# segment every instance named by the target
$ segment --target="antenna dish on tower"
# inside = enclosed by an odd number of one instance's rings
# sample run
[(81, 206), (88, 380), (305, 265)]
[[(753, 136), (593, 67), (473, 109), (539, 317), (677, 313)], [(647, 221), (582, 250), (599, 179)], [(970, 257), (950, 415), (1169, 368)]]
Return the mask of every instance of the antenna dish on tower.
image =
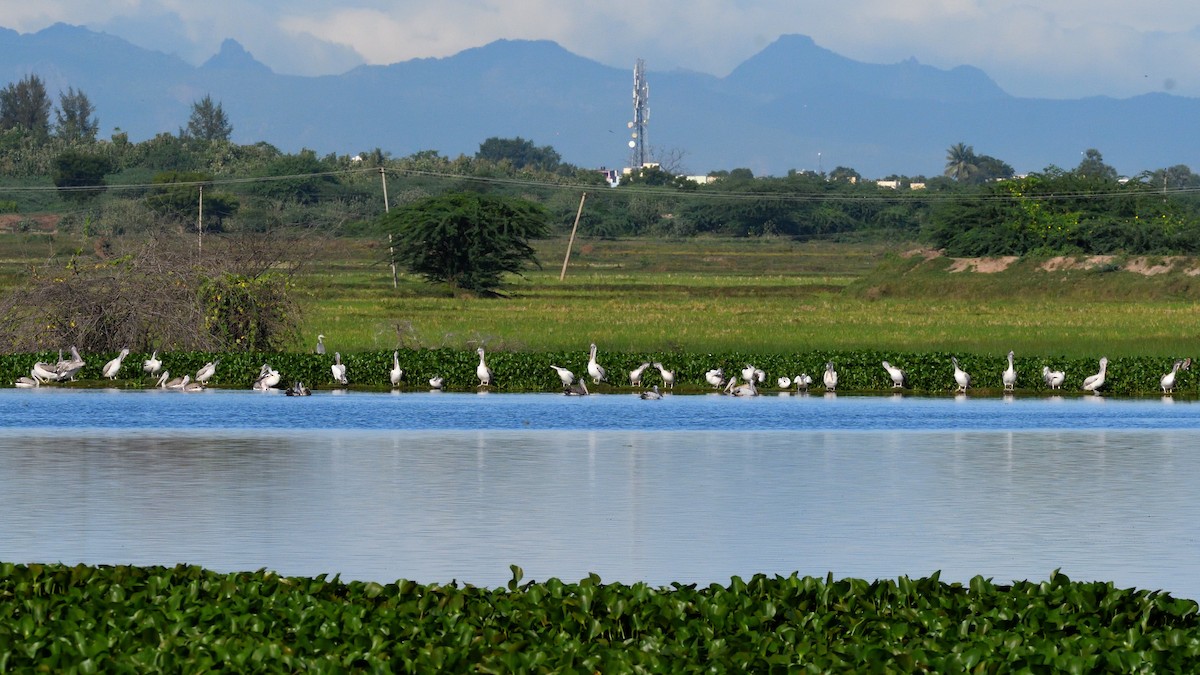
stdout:
[(634, 131), (631, 135), (634, 140), (630, 140), (631, 155), (630, 164), (632, 169), (639, 169), (645, 165), (647, 159), (646, 130), (649, 116), (648, 97), (648, 84), (645, 77), (644, 60), (639, 58), (635, 62), (634, 73), (633, 100), (633, 121), (628, 123), (628, 127)]

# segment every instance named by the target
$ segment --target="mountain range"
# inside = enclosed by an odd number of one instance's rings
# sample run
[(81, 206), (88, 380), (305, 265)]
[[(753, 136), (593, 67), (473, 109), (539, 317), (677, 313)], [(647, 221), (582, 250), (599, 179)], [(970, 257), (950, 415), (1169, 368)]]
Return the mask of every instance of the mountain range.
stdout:
[[(84, 92), (95, 106), (104, 138), (118, 128), (136, 142), (185, 127), (194, 102), (208, 95), (223, 106), (239, 143), (267, 142), (289, 153), (304, 149), (348, 155), (379, 148), (398, 157), (429, 149), (448, 156), (473, 155), (487, 137), (520, 137), (555, 148), (566, 161), (580, 166), (617, 168), (628, 164), (628, 121), (632, 118), (633, 54), (627, 71), (574, 55), (553, 42), (501, 40), (444, 58), (415, 59), (384, 66), (360, 66), (339, 75), (309, 77), (275, 74), (232, 39), (225, 41), (217, 54), (200, 66), (81, 27), (58, 23), (34, 34), (0, 29), (0, 85), (34, 73), (44, 80), (53, 99), (69, 86)], [(985, 72), (967, 65), (945, 70), (908, 60), (893, 64), (868, 64), (842, 57), (801, 35), (785, 35), (722, 77), (684, 71), (657, 72), (647, 63), (650, 112), (646, 140), (654, 155), (674, 157), (688, 174), (747, 167), (757, 175), (781, 175), (793, 170), (855, 169), (867, 177), (941, 175), (949, 147), (960, 142), (1007, 162), (1020, 172), (1076, 167), (1087, 149), (1096, 148), (1122, 175), (1195, 162), (1200, 153), (1200, 136), (1186, 132), (1200, 116), (1200, 99), (1157, 93), (1122, 99), (1102, 97), (1068, 100), (1018, 98), (1005, 93)]]

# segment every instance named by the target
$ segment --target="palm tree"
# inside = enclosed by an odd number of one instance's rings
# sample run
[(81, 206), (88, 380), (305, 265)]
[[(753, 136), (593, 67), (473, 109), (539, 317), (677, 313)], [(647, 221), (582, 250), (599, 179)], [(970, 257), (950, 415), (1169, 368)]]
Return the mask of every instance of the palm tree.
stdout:
[(950, 147), (947, 152), (947, 161), (944, 175), (958, 181), (964, 181), (977, 171), (976, 157), (972, 147), (960, 142)]

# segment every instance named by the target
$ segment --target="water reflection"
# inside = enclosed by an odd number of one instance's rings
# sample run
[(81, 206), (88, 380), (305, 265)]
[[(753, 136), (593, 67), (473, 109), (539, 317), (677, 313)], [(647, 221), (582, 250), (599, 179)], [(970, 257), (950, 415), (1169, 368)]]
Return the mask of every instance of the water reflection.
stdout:
[(1003, 581), (1044, 578), (1057, 567), (1073, 578), (1098, 579), (1200, 599), (1199, 548), (1192, 530), (1200, 511), (1193, 489), (1200, 465), (1188, 431), (919, 431), (915, 432), (795, 431), (224, 431), (204, 429), (164, 432), (94, 430), (0, 431), (0, 560), (151, 564), (196, 563), (220, 570), (271, 568), (285, 574), (341, 573), (344, 578), (504, 584), (510, 563), (525, 567), (527, 578), (577, 580), (594, 571), (609, 581), (712, 582), (762, 572), (866, 577), (923, 576), (942, 569), (944, 579), (966, 580), (977, 573)]

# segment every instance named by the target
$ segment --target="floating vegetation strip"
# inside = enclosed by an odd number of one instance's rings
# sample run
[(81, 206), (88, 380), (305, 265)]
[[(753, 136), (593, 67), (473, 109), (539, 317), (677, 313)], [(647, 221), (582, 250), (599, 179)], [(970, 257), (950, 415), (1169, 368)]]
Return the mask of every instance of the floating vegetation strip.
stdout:
[(966, 584), (944, 583), (937, 577), (875, 581), (791, 576), (733, 578), (727, 586), (605, 584), (595, 574), (578, 582), (524, 582), (517, 566), (506, 589), (414, 583), (341, 582), (337, 577), (282, 577), (266, 571), (220, 574), (197, 567), (104, 567), (0, 563), (0, 671), (95, 672), (131, 671), (206, 672), (384, 671), (423, 672), (1133, 672), (1194, 672), (1200, 663), (1200, 627), (1196, 602), (1157, 592), (1116, 588), (1109, 582), (1074, 582), (1056, 571), (1047, 581), (998, 585), (978, 576)]

